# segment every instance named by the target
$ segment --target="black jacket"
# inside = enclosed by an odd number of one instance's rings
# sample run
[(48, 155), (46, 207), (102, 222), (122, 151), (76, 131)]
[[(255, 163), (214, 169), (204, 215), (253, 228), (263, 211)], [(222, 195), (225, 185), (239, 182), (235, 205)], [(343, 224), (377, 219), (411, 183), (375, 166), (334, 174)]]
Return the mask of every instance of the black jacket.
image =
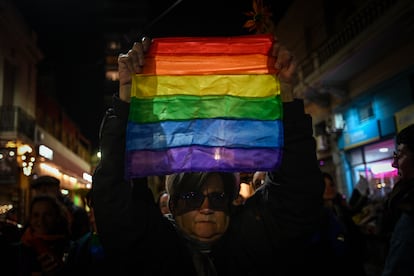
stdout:
[(322, 276), (325, 261), (321, 251), (314, 243), (314, 237), (320, 226), (322, 209), (323, 181), (316, 157), (311, 117), (304, 113), (303, 102), (299, 100), (289, 103), (284, 103), (284, 143), (282, 165), (276, 172), (269, 173), (263, 186), (231, 215), (229, 230), (215, 246), (207, 259), (188, 243), (171, 222), (162, 216), (151, 192), (146, 185), (146, 179), (137, 179), (132, 183), (124, 181), (124, 171), (125, 137), (129, 105), (114, 97), (114, 105), (107, 113), (102, 123), (100, 135), (102, 158), (93, 175), (93, 201), (97, 226), (106, 253), (115, 270), (136, 275), (196, 275), (192, 258), (200, 258), (194, 263), (213, 262), (218, 275), (297, 275), (315, 272)]
[(382, 276), (395, 275), (413, 275), (414, 271), (413, 256), (414, 258), (414, 179), (404, 180), (397, 182), (389, 196), (385, 212), (389, 216), (388, 219), (389, 224), (388, 227), (391, 237), (390, 236), (389, 246)]

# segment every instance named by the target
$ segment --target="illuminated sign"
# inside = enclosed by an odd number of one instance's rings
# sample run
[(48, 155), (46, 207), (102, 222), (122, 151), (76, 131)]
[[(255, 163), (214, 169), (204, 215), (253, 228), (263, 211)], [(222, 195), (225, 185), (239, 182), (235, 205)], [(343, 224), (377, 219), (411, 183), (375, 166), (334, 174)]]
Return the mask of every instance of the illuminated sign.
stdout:
[(53, 150), (44, 145), (40, 145), (39, 148), (39, 155), (44, 157), (50, 160), (53, 160)]

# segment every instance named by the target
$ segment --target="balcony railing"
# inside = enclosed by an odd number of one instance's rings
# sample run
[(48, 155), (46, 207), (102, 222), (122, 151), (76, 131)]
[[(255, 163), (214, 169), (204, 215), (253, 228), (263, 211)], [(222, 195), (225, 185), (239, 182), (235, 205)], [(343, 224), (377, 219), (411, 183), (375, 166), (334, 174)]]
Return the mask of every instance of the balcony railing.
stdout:
[(393, 6), (398, 3), (398, 0), (374, 0), (369, 2), (351, 17), (339, 32), (332, 36), (317, 49), (301, 62), (301, 74), (303, 79), (305, 79), (319, 67), (325, 63), (341, 49), (343, 48), (372, 24), (381, 17)]

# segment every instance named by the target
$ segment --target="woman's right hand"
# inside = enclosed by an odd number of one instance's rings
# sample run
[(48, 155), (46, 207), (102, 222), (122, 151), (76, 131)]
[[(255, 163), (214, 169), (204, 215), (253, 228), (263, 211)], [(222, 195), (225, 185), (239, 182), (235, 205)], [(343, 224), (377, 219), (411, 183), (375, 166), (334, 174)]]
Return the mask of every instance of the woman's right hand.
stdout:
[(151, 42), (150, 38), (144, 37), (141, 42), (135, 42), (132, 48), (125, 54), (120, 54), (118, 58), (119, 87), (119, 95), (120, 99), (126, 102), (130, 102), (131, 92), (132, 75), (141, 73), (145, 62), (144, 56), (146, 51), (149, 49)]
[(278, 76), (280, 83), (281, 94), (281, 98), (283, 102), (290, 102), (294, 100), (293, 85), (293, 79), (296, 72), (297, 64), (296, 60), (294, 56), (286, 47), (280, 44), (276, 41), (273, 46), (273, 50), (272, 54), (276, 59), (275, 67), (278, 71)]

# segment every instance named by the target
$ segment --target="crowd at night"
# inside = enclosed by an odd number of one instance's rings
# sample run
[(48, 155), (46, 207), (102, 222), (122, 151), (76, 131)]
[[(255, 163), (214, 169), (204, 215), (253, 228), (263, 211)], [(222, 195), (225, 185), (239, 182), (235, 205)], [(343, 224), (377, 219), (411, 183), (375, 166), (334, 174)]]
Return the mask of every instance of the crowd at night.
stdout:
[(280, 2), (264, 0), (195, 1), (183, 0), (142, 0), (63, 1), (0, 0), (0, 259), (2, 275), (193, 275), (208, 276), (231, 275), (276, 275), (397, 276), (414, 275), (414, 89), (414, 2), (407, 0), (370, 0), (356, 1), (292, 0)]

